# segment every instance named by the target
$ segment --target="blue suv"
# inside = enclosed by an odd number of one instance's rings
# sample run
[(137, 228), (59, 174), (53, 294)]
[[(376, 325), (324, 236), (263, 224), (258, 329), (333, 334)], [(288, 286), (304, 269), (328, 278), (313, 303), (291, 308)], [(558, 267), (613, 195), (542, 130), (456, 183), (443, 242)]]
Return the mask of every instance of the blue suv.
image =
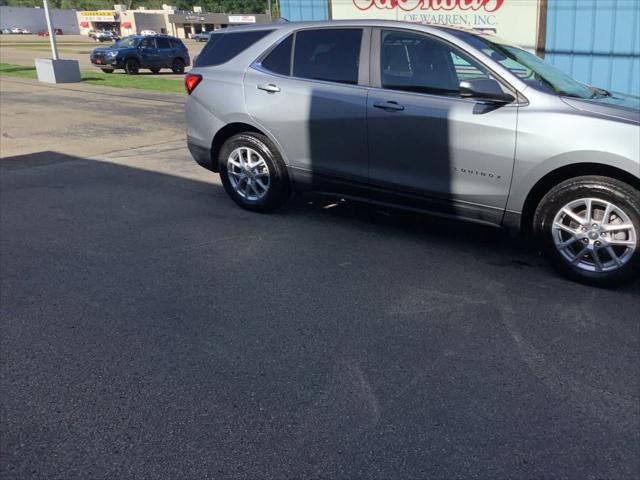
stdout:
[(111, 73), (116, 69), (124, 69), (127, 74), (137, 74), (140, 68), (149, 69), (152, 73), (157, 73), (163, 68), (170, 68), (175, 74), (183, 74), (185, 67), (190, 66), (190, 59), (187, 48), (180, 39), (165, 35), (151, 35), (147, 36), (137, 35), (125, 37), (108, 47), (100, 47), (91, 51), (90, 56), (91, 63), (100, 68), (106, 73)]

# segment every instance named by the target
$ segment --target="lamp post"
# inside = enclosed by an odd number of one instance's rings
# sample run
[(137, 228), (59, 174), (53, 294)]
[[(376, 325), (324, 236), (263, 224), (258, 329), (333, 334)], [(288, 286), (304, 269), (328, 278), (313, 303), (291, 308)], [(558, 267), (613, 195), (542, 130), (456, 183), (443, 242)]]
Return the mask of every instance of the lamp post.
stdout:
[(52, 52), (52, 57), (55, 61), (59, 59), (55, 35), (55, 31), (52, 25), (51, 17), (48, 0), (43, 0), (43, 4), (45, 13), (46, 20)]
[(48, 0), (43, 0), (45, 15), (51, 48), (52, 54), (52, 58), (36, 58), (35, 63), (38, 80), (47, 83), (58, 83), (81, 82), (79, 64), (77, 60), (64, 60), (59, 58), (55, 35), (55, 31), (52, 24)]

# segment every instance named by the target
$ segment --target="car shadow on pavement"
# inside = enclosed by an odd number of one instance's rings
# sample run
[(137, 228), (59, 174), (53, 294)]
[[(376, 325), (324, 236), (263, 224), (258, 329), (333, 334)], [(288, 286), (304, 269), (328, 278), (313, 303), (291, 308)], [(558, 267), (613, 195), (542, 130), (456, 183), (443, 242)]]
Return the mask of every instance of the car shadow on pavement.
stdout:
[[(224, 218), (226, 232), (232, 231), (234, 224), (241, 226), (253, 223), (267, 234), (278, 232), (283, 222), (292, 233), (298, 230), (317, 231), (323, 235), (330, 235), (333, 227), (346, 229), (346, 242), (351, 235), (373, 235), (383, 242), (382, 248), (395, 248), (394, 243), (398, 238), (411, 243), (413, 248), (448, 252), (452, 259), (438, 255), (430, 257), (430, 268), (450, 269), (448, 263), (460, 253), (481, 270), (485, 267), (500, 268), (520, 272), (524, 269), (536, 272), (537, 281), (549, 279), (555, 282), (564, 282), (548, 266), (538, 253), (525, 247), (523, 241), (511, 238), (505, 231), (495, 228), (391, 208), (309, 192), (296, 194), (279, 212), (269, 215), (259, 215), (241, 210), (228, 198), (221, 185), (122, 165), (86, 159), (50, 151), (0, 158), (0, 169), (5, 171), (4, 203), (11, 198), (10, 171), (33, 169), (40, 177), (46, 170), (39, 167), (59, 167), (47, 172), (46, 179), (56, 185), (65, 184), (52, 190), (44, 185), (34, 199), (40, 197), (37, 204), (52, 205), (52, 200), (71, 201), (77, 197), (79, 201), (68, 206), (67, 213), (86, 219), (89, 228), (96, 213), (88, 205), (95, 206), (97, 201), (105, 202), (99, 210), (115, 211), (112, 204), (115, 200), (122, 206), (121, 217), (113, 216), (110, 222), (127, 221), (127, 212), (140, 209), (137, 195), (145, 191), (145, 205), (150, 194), (157, 202), (148, 205), (148, 209), (138, 213), (142, 217), (156, 218), (160, 205), (165, 204), (173, 196), (161, 186), (168, 183), (176, 188), (215, 197), (213, 202), (198, 195), (190, 199), (178, 215), (203, 214), (217, 218)], [(126, 186), (136, 188), (124, 197), (114, 196), (114, 192)], [(92, 183), (90, 205), (85, 197), (86, 181)], [(32, 226), (36, 231), (44, 225), (36, 221)], [(621, 290), (636, 289), (640, 281)], [(73, 181), (78, 175), (77, 171), (90, 172)], [(122, 178), (121, 182), (112, 183), (114, 178)], [(204, 218), (205, 225), (216, 228)], [(574, 288), (586, 288), (570, 282)], [(9, 214), (12, 210), (5, 205), (5, 212)], [(103, 174), (106, 182), (100, 182)]]

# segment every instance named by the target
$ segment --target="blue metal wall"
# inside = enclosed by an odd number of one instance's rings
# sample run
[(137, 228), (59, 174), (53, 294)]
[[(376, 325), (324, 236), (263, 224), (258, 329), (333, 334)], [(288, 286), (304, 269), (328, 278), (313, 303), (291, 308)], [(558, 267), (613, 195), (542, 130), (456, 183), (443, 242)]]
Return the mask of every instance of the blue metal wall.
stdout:
[(329, 17), (327, 0), (279, 0), (280, 10), (280, 16), (290, 21), (321, 20), (327, 20)]
[[(593, 85), (624, 93), (640, 96), (640, 0), (547, 0), (546, 60), (560, 68), (577, 79)], [(282, 16), (292, 21), (311, 20), (324, 20), (329, 18), (328, 0), (279, 0)]]
[(548, 0), (547, 30), (545, 51), (547, 60), (580, 81), (616, 91), (640, 96), (640, 0)]

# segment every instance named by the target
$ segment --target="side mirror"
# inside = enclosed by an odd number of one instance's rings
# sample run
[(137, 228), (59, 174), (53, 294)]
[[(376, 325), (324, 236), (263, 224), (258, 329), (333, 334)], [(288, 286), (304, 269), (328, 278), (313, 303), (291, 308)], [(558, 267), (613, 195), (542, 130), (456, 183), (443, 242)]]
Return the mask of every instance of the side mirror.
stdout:
[(461, 81), (459, 87), (461, 96), (465, 98), (474, 98), (481, 99), (497, 103), (507, 104), (513, 102), (516, 98), (512, 95), (504, 92), (500, 84), (495, 79), (469, 79), (471, 80)]

